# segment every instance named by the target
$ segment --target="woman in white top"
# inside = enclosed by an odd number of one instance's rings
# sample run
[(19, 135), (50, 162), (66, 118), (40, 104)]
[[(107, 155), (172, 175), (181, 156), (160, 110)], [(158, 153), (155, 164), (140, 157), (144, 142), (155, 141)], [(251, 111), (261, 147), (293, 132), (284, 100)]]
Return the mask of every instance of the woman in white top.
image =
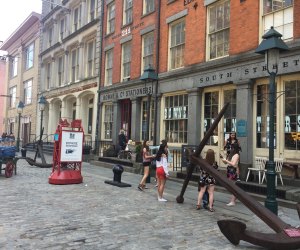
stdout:
[(156, 158), (156, 170), (158, 189), (158, 201), (167, 201), (167, 200), (163, 198), (163, 194), (165, 186), (166, 180), (166, 179), (169, 175), (168, 169), (167, 154), (167, 144), (161, 144), (157, 153)]
[[(226, 163), (230, 165), (227, 167), (227, 178), (232, 180), (236, 181), (237, 177), (237, 172), (239, 161), (239, 147), (238, 143), (234, 143), (231, 147), (230, 154), (228, 158), (228, 160), (223, 158), (222, 160), (225, 164)], [(230, 201), (227, 205), (228, 206), (235, 206), (236, 202), (236, 198), (233, 194)]]

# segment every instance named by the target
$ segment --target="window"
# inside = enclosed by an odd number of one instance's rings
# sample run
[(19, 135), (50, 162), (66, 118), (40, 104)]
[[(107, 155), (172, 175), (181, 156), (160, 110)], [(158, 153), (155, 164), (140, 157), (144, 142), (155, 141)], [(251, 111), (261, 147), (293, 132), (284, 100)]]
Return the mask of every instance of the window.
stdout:
[(95, 7), (96, 3), (95, 0), (90, 0), (89, 11), (89, 20), (90, 22), (94, 20), (95, 18), (95, 11), (96, 7), (95, 9), (96, 5)]
[(10, 70), (11, 78), (12, 78), (16, 76), (17, 76), (18, 66), (18, 56), (17, 58), (16, 56), (12, 58), (11, 61), (11, 72)]
[(34, 55), (34, 43), (30, 44), (25, 50), (25, 68), (26, 70), (32, 67), (33, 67)]
[(79, 72), (79, 49), (76, 49), (71, 52), (71, 82), (76, 82), (74, 81), (78, 80)]
[(74, 9), (73, 18), (73, 32), (77, 31), (81, 26), (81, 6), (78, 7)]
[(47, 89), (50, 89), (51, 87), (51, 77), (52, 71), (51, 62), (48, 62), (46, 66), (46, 85)]
[(64, 57), (62, 56), (61, 55), (58, 59), (58, 73), (57, 71), (58, 75), (58, 86), (61, 86), (63, 84), (64, 80)]
[(113, 1), (112, 3), (108, 5), (107, 10), (107, 34), (113, 33), (115, 30), (115, 4)]
[(48, 30), (48, 46), (50, 47), (52, 45), (53, 33), (53, 27), (50, 27)]
[[(213, 92), (208, 92), (204, 94), (204, 134), (206, 134), (206, 133), (211, 126), (214, 120), (214, 118), (218, 115), (219, 97), (219, 93), (220, 92), (217, 91)], [(207, 145), (213, 145), (217, 146), (218, 144), (218, 128), (216, 128), (213, 133), (213, 134), (210, 138), (207, 143)]]
[(181, 95), (169, 96), (165, 97), (164, 118), (165, 138), (168, 142), (173, 143), (187, 143), (188, 116), (188, 95), (186, 94)]
[(291, 81), (285, 82), (285, 93), (284, 97), (285, 105), (284, 104), (285, 114), (284, 124), (285, 132), (285, 149), (294, 150), (300, 150), (300, 80), (294, 80), (296, 81)]
[(154, 41), (154, 33), (152, 32), (143, 36), (143, 52), (142, 54), (143, 58), (142, 63), (143, 61), (143, 69), (150, 65), (153, 66), (153, 59)]
[(228, 0), (219, 2), (208, 9), (208, 41), (209, 59), (213, 59), (225, 56), (227, 56), (229, 52), (229, 42), (230, 20), (230, 2), (231, 1)]
[(232, 90), (224, 90), (224, 104), (229, 102), (229, 106), (226, 111), (224, 115), (224, 138), (227, 139), (227, 138), (231, 132), (236, 132), (236, 90), (234, 89)]
[(87, 44), (87, 76), (90, 77), (94, 75), (95, 61), (95, 43), (96, 42), (92, 41)]
[(88, 134), (92, 134), (92, 130), (93, 116), (93, 98), (91, 98), (90, 100), (89, 98), (88, 105)]
[(131, 64), (131, 42), (127, 42), (122, 45), (122, 79), (123, 81), (130, 80)]
[(72, 106), (72, 120), (75, 120), (76, 118), (76, 101), (75, 101)]
[(105, 105), (104, 106), (104, 139), (112, 139), (113, 120), (113, 105), (111, 104), (107, 104)]
[(32, 78), (31, 80), (25, 81), (24, 84), (24, 103), (25, 105), (28, 104), (32, 103)]
[(170, 25), (170, 53), (170, 69), (174, 69), (182, 67), (184, 64), (184, 59), (185, 39), (185, 20), (180, 20)]
[(153, 12), (154, 10), (154, 0), (144, 0), (143, 9), (143, 14), (147, 14)]
[(293, 0), (276, 0), (278, 1), (272, 0), (263, 0), (263, 18), (262, 16), (263, 24), (263, 33), (265, 34), (270, 28), (273, 25), (274, 29), (283, 35), (283, 40), (288, 40), (293, 38)]
[[(146, 140), (147, 136), (147, 120), (148, 112), (147, 108), (148, 102), (149, 101), (146, 100), (142, 101), (142, 140)], [(149, 140), (153, 140), (154, 136), (154, 103), (155, 102), (151, 101), (149, 124)]]
[[(267, 85), (258, 85), (257, 88), (257, 104), (256, 125), (256, 138), (257, 148), (268, 148), (269, 144), (269, 104), (268, 99), (269, 101), (269, 86)], [(276, 112), (275, 110), (274, 115), (274, 145), (276, 148)], [(276, 106), (276, 101), (275, 104)]]
[(63, 40), (66, 34), (65, 35), (66, 31), (66, 26), (65, 19), (61, 19), (60, 22), (60, 39)]
[(107, 51), (106, 51), (105, 68), (105, 85), (108, 86), (106, 85), (111, 85), (112, 83), (113, 64), (113, 51), (112, 49)]
[(126, 25), (132, 23), (133, 19), (132, 21), (132, 11), (133, 7), (132, 0), (124, 0), (124, 6), (123, 21), (123, 25)]
[(10, 108), (14, 108), (15, 107), (16, 99), (16, 95), (17, 87), (15, 86), (9, 89), (9, 94), (11, 97), (9, 100), (9, 106)]

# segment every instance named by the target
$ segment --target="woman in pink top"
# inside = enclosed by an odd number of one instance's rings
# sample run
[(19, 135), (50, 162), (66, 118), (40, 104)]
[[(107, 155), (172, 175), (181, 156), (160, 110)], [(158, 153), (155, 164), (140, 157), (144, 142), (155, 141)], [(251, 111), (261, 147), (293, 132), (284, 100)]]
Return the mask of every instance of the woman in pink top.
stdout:
[(149, 143), (150, 145), (149, 141), (145, 140), (143, 143), (143, 150), (142, 152), (143, 156), (143, 160), (144, 174), (138, 187), (139, 190), (142, 191), (145, 189), (146, 185), (145, 185), (147, 177), (148, 177), (149, 173), (149, 169), (151, 162), (155, 156), (150, 154)]
[(167, 154), (167, 145), (168, 144), (164, 143), (160, 145), (160, 146), (156, 156), (156, 171), (158, 186), (158, 201), (167, 201), (167, 200), (163, 198), (163, 194), (165, 186), (166, 180), (166, 179), (169, 175), (168, 169)]

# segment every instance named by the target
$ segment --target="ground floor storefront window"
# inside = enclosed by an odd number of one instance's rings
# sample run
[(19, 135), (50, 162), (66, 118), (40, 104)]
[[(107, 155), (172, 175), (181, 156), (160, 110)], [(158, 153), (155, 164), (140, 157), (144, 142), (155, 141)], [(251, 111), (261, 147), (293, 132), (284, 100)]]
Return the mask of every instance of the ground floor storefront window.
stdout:
[(111, 104), (105, 104), (103, 108), (104, 112), (103, 126), (104, 128), (104, 139), (112, 139), (112, 135), (113, 121), (113, 105)]

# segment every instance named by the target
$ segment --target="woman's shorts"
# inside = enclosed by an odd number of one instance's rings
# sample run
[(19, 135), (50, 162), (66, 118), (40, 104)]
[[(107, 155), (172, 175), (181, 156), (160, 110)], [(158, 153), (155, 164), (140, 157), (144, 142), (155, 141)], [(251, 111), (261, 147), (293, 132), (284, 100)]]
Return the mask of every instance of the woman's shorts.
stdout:
[(158, 167), (156, 170), (156, 174), (158, 179), (166, 179), (166, 177), (163, 167)]
[(143, 162), (143, 166), (145, 167), (146, 166), (150, 166), (151, 164), (151, 162)]

